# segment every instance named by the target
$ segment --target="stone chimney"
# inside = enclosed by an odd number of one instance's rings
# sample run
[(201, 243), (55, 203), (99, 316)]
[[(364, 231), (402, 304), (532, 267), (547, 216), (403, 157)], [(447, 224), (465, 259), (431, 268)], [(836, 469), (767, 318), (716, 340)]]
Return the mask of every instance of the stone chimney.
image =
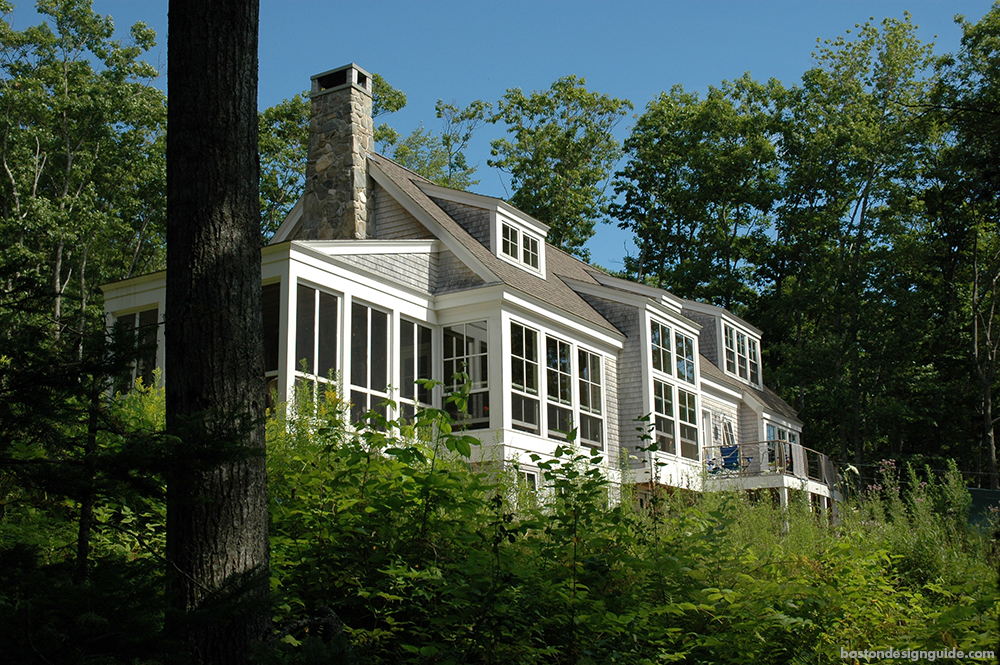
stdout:
[(369, 189), (366, 160), (369, 154), (374, 151), (372, 108), (372, 83), (370, 74), (353, 63), (312, 77), (308, 156), (302, 222), (296, 238), (307, 240), (348, 239), (368, 237), (368, 209)]

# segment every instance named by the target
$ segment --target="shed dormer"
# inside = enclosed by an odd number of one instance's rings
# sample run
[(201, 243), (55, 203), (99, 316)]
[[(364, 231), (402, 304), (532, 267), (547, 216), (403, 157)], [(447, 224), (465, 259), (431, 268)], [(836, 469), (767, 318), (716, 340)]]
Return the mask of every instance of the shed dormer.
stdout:
[[(500, 199), (464, 192), (426, 183), (420, 183), (419, 187), (429, 196), (440, 204), (444, 201), (450, 213), (469, 233), (490, 250), (494, 256), (529, 273), (544, 279), (546, 274), (546, 241), (548, 226), (513, 207)], [(450, 207), (450, 203), (473, 210), (475, 214), (469, 214)]]

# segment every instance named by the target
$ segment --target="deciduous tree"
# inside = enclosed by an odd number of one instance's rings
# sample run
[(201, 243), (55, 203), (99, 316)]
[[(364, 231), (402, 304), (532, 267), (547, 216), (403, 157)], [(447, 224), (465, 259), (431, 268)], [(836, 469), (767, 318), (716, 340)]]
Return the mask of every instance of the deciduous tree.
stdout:
[(587, 90), (584, 79), (572, 75), (556, 80), (548, 90), (531, 92), (528, 96), (519, 88), (510, 88), (499, 102), (491, 121), (504, 123), (511, 138), (494, 139), (491, 152), (494, 158), (486, 163), (510, 173), (513, 192), (510, 200), (513, 205), (549, 225), (548, 241), (583, 258), (590, 257), (583, 244), (593, 235), (595, 223), (606, 215), (609, 200), (605, 190), (612, 170), (622, 152), (612, 131), (633, 107), (632, 102)]

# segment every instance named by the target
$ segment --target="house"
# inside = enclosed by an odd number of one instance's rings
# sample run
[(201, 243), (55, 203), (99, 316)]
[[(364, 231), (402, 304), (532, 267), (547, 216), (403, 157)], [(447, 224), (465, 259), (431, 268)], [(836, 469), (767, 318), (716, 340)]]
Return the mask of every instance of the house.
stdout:
[[(353, 64), (313, 77), (309, 151), (305, 193), (262, 254), (264, 340), (267, 382), (281, 401), (339, 377), (356, 421), (371, 408), (387, 412), (390, 397), (403, 418), (422, 405), (443, 406), (443, 390), (428, 390), (414, 381), (433, 378), (451, 385), (455, 374), (464, 371), (469, 381), (468, 414), (455, 417), (483, 442), (474, 453), (478, 460), (517, 462), (527, 482), (536, 483), (538, 470), (530, 455), (548, 459), (575, 428), (577, 444), (603, 451), (602, 470), (614, 481), (702, 490), (729, 488), (767, 491), (784, 503), (793, 489), (808, 492), (817, 508), (832, 507), (836, 474), (826, 457), (802, 447), (802, 425), (794, 410), (761, 382), (761, 332), (724, 309), (682, 299), (665, 291), (611, 276), (546, 243), (547, 226), (501, 200), (438, 186), (374, 152), (370, 74)], [(132, 323), (149, 338), (163, 311), (166, 275), (161, 272), (103, 286), (108, 317)], [(162, 365), (162, 338), (156, 363)], [(658, 450), (644, 450), (652, 439)]]

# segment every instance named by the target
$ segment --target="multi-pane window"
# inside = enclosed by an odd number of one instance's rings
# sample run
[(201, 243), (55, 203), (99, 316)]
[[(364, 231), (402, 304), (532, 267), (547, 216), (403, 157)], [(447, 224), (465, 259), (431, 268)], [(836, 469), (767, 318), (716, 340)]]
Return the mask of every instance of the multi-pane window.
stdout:
[(120, 392), (130, 392), (137, 381), (141, 381), (144, 386), (152, 385), (154, 377), (153, 372), (156, 365), (157, 343), (157, 333), (159, 321), (159, 315), (158, 308), (154, 308), (119, 316), (117, 320), (122, 332), (131, 341), (131, 335), (135, 335), (135, 349), (137, 353), (135, 366), (122, 379), (121, 383), (117, 387)]
[(737, 332), (737, 357), (738, 373), (740, 377), (746, 380), (749, 380), (748, 367), (747, 339), (745, 334), (741, 332)]
[(654, 435), (657, 450), (676, 455), (674, 419), (673, 387), (665, 382), (654, 380)]
[(778, 441), (787, 442), (795, 444), (798, 443), (798, 434), (794, 431), (790, 430), (768, 423), (766, 426), (766, 435), (768, 441)]
[(400, 406), (401, 416), (405, 418), (413, 418), (417, 406), (431, 406), (431, 391), (423, 381), (432, 379), (432, 332), (430, 328), (410, 321), (400, 320)]
[(579, 349), (578, 356), (580, 414), (579, 439), (582, 444), (601, 448), (603, 444), (603, 405), (601, 357), (586, 350)]
[(487, 322), (481, 321), (445, 327), (443, 333), (444, 382), (454, 390), (458, 390), (464, 381), (468, 380), (469, 388), (467, 414), (460, 414), (454, 402), (446, 402), (446, 410), (464, 427), (470, 429), (489, 428), (489, 414), (488, 349)]
[(670, 349), (671, 335), (670, 328), (656, 321), (651, 321), (651, 341), (653, 369), (667, 374), (671, 374), (671, 353)]
[(694, 460), (699, 460), (699, 452), (695, 394), (678, 389), (678, 412), (680, 427), (680, 447), (682, 456)]
[(368, 410), (373, 410), (384, 416), (386, 415), (385, 403), (388, 399), (389, 373), (389, 314), (358, 303), (353, 303), (351, 313), (351, 390), (352, 420), (359, 423)]
[(539, 243), (537, 239), (525, 234), (523, 237), (523, 263), (535, 269), (539, 269)]
[(724, 325), (726, 371), (750, 382), (755, 385), (759, 385), (759, 365), (758, 342), (742, 332), (728, 325)]
[(548, 437), (566, 440), (567, 433), (573, 429), (571, 344), (549, 336), (546, 339), (547, 427)]
[(676, 331), (675, 336), (676, 365), (678, 378), (692, 384), (695, 384), (694, 339)]
[[(338, 300), (336, 296), (299, 283), (296, 293), (295, 371), (301, 385), (311, 385), (315, 381), (326, 382), (332, 379), (337, 367), (338, 329)], [(267, 371), (277, 371), (277, 348), (273, 360), (268, 358), (267, 343), (269, 328), (273, 329), (277, 322), (265, 316), (265, 358)], [(273, 301), (280, 295), (265, 286), (263, 303), (265, 312), (277, 304)]]
[(736, 363), (736, 334), (735, 329), (727, 325), (724, 327), (725, 347), (725, 367), (726, 371), (732, 374), (737, 374)]
[(540, 242), (538, 238), (522, 232), (510, 224), (501, 223), (501, 254), (519, 263), (534, 269), (538, 271), (540, 264)]
[(517, 229), (507, 224), (502, 224), (501, 236), (502, 252), (506, 255), (514, 259), (518, 259), (519, 239), (519, 233)]
[(516, 429), (536, 434), (540, 431), (539, 385), (538, 378), (539, 371), (538, 352), (538, 332), (512, 321), (511, 326), (512, 426)]

